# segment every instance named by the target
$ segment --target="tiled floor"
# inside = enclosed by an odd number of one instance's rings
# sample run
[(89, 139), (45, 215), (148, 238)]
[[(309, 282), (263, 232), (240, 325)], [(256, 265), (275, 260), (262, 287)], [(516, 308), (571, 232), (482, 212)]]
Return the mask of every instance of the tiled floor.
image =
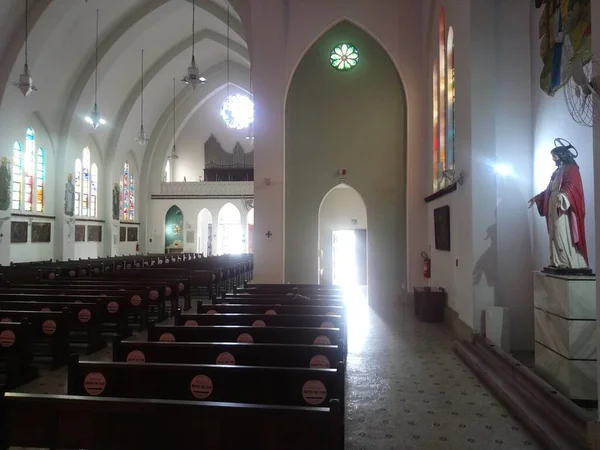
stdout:
[[(346, 421), (346, 450), (409, 450), (413, 449), (432, 450), (541, 449), (533, 439), (508, 413), (453, 352), (453, 338), (443, 325), (422, 323), (415, 320), (411, 309), (403, 305), (380, 316), (363, 304), (351, 307), (349, 317), (349, 350), (347, 374)], [(24, 392), (65, 393), (66, 367), (46, 374), (18, 390)], [(81, 359), (110, 360), (111, 350), (107, 349)], [(134, 338), (146, 337), (142, 333)]]

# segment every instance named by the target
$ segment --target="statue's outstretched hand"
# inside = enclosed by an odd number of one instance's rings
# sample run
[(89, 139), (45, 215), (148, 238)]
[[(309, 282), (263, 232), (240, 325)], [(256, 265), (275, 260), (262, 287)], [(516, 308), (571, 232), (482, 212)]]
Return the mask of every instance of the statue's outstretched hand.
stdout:
[(535, 202), (535, 197), (532, 197), (528, 202), (528, 209), (530, 209), (533, 205)]

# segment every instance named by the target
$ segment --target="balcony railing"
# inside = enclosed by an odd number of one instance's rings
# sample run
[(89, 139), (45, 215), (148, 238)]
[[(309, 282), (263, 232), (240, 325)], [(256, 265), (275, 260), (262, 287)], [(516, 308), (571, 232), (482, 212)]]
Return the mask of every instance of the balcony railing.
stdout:
[(253, 198), (254, 194), (254, 182), (245, 182), (161, 182), (160, 194), (153, 194), (151, 198)]

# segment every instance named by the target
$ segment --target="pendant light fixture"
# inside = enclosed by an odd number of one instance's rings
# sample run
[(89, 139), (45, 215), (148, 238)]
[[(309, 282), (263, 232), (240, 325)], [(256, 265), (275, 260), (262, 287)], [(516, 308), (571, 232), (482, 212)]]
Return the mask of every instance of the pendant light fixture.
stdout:
[(148, 136), (144, 129), (144, 114), (143, 116), (144, 110), (143, 104), (144, 98), (144, 49), (141, 52), (141, 103), (140, 107), (141, 111), (141, 124), (139, 133), (136, 138), (136, 142), (142, 146), (144, 146), (149, 140)]
[(27, 96), (38, 89), (33, 85), (33, 81), (29, 71), (28, 62), (28, 0), (25, 0), (25, 50), (25, 57), (24, 72), (20, 74), (19, 81), (14, 83), (13, 82), (14, 86), (18, 87), (24, 96)]
[(169, 158), (175, 160), (179, 159), (179, 155), (178, 157), (176, 150), (176, 145), (175, 141), (176, 137), (176, 116), (175, 114), (176, 110), (175, 106), (176, 100), (176, 81), (174, 77), (173, 80), (173, 145), (172, 152)]
[(85, 121), (92, 126), (93, 129), (95, 130), (99, 127), (97, 126), (106, 124), (106, 121), (102, 118), (100, 116), (98, 112), (97, 101), (98, 79), (98, 52), (99, 30), (99, 10), (97, 10), (96, 19), (96, 37), (95, 60), (95, 76), (94, 99), (94, 108), (90, 115), (85, 117)]
[(195, 0), (192, 1), (193, 11), (192, 18), (193, 22), (192, 27), (192, 58), (190, 67), (188, 67), (187, 75), (181, 80), (191, 86), (194, 91), (199, 84), (203, 84), (206, 82), (206, 78), (199, 75), (199, 69), (196, 64), (195, 55)]

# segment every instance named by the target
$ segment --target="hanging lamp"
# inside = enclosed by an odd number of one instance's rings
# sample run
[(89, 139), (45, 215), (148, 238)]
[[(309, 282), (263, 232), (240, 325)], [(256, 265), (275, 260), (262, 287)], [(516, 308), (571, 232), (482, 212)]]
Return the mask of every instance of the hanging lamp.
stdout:
[(102, 118), (101, 118), (98, 112), (97, 101), (98, 79), (98, 52), (99, 30), (99, 10), (97, 10), (96, 19), (96, 37), (95, 60), (95, 77), (94, 100), (94, 108), (90, 115), (85, 117), (85, 121), (92, 126), (95, 131), (99, 125), (103, 125), (107, 122)]
[(24, 72), (20, 76), (18, 82), (13, 83), (14, 86), (18, 87), (24, 96), (27, 96), (38, 89), (33, 85), (33, 81), (29, 71), (28, 62), (28, 0), (25, 0), (25, 57)]
[(176, 110), (175, 111), (176, 93), (176, 81), (174, 77), (173, 79), (173, 146), (171, 156), (170, 154), (169, 159), (177, 160), (180, 157), (177, 155), (176, 146), (175, 140), (176, 138), (176, 118), (175, 114)]
[(141, 107), (140, 105), (141, 113), (141, 124), (139, 133), (135, 140), (143, 147), (149, 140), (148, 136), (144, 129), (144, 114), (143, 116), (144, 110), (143, 106), (144, 96), (144, 51), (142, 48), (141, 55)]
[(191, 86), (194, 91), (199, 84), (203, 84), (206, 82), (206, 78), (199, 75), (199, 69), (196, 64), (195, 55), (195, 0), (192, 1), (193, 10), (192, 19), (193, 19), (192, 30), (192, 58), (190, 67), (188, 67), (187, 75), (181, 80)]

